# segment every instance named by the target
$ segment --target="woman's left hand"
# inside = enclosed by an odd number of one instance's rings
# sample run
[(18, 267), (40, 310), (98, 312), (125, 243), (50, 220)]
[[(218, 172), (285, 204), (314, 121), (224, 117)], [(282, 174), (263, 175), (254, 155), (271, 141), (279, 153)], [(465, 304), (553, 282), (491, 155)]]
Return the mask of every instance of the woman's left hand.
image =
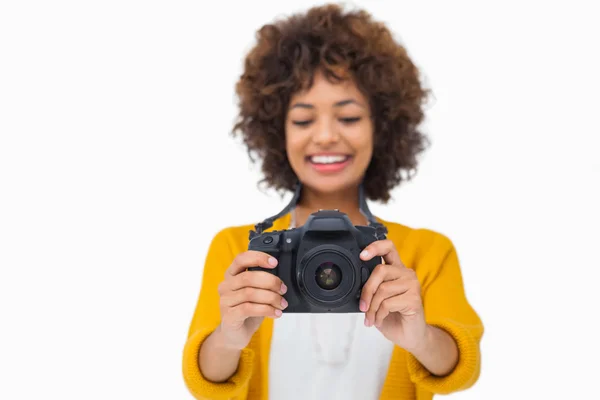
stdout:
[(406, 350), (411, 352), (422, 347), (427, 342), (428, 326), (425, 320), (421, 295), (421, 288), (415, 272), (404, 266), (392, 241), (388, 240), (381, 240), (372, 243), (364, 249), (360, 256), (362, 260), (366, 261), (376, 257), (383, 257), (385, 264), (379, 264), (373, 271), (363, 287), (360, 302), (360, 310), (366, 312), (365, 319), (365, 326), (376, 326), (385, 337)]

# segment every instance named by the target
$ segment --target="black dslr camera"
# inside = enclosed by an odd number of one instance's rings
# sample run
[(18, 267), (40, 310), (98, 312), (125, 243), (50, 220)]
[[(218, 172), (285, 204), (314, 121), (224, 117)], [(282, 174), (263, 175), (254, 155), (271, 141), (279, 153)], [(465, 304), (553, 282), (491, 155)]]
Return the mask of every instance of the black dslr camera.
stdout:
[(297, 203), (301, 188), (300, 183), (291, 201), (280, 213), (256, 225), (255, 231), (250, 231), (250, 240), (248, 249), (267, 253), (278, 259), (278, 265), (273, 270), (254, 266), (248, 270), (262, 270), (279, 276), (289, 289), (285, 295), (288, 305), (284, 312), (289, 313), (322, 313), (326, 312), (345, 313), (359, 312), (359, 302), (362, 288), (373, 270), (381, 262), (380, 257), (375, 257), (366, 262), (360, 259), (359, 255), (364, 248), (374, 241), (385, 239), (388, 230), (374, 219), (367, 206), (361, 185), (359, 192), (360, 209), (370, 222), (369, 226), (354, 226), (347, 215), (337, 210), (321, 210), (310, 215), (305, 224), (297, 228), (278, 231), (262, 232), (272, 226), (273, 221), (288, 213)]

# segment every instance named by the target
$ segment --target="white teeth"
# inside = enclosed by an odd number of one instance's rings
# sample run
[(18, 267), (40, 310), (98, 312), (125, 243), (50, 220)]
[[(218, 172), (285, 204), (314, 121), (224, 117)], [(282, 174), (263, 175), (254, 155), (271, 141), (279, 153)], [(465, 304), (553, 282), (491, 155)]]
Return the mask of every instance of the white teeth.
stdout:
[(345, 161), (347, 158), (347, 156), (341, 155), (333, 155), (331, 156), (311, 156), (310, 158), (311, 162), (319, 164), (329, 164), (341, 162)]

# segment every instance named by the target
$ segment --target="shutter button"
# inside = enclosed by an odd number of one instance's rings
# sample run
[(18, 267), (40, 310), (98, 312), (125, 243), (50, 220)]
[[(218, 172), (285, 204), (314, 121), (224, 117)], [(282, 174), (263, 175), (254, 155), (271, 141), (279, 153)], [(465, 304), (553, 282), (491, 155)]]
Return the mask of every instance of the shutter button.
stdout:
[(268, 236), (264, 238), (263, 241), (264, 244), (269, 244), (273, 242), (273, 238), (274, 237)]

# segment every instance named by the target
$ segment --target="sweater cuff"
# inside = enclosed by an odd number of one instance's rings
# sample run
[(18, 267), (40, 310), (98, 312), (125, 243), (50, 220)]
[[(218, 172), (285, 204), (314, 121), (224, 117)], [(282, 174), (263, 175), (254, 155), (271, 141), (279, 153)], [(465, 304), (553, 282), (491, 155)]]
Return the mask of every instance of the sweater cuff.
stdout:
[(228, 400), (244, 393), (251, 376), (254, 356), (254, 352), (250, 349), (246, 348), (241, 351), (240, 361), (237, 371), (226, 382), (216, 383), (206, 380), (201, 373), (199, 365), (199, 351), (204, 340), (212, 333), (213, 329), (206, 329), (197, 331), (189, 337), (184, 348), (183, 361), (183, 374), (184, 380), (190, 392), (196, 399), (217, 400)]
[(479, 344), (477, 340), (469, 329), (461, 324), (448, 321), (436, 321), (429, 324), (445, 331), (454, 339), (457, 344), (458, 350), (458, 361), (456, 366), (451, 372), (444, 376), (437, 376), (430, 373), (411, 353), (407, 353), (408, 369), (411, 379), (415, 384), (432, 393), (437, 394), (447, 394), (466, 389), (475, 383), (479, 375), (480, 369), (480, 357)]

